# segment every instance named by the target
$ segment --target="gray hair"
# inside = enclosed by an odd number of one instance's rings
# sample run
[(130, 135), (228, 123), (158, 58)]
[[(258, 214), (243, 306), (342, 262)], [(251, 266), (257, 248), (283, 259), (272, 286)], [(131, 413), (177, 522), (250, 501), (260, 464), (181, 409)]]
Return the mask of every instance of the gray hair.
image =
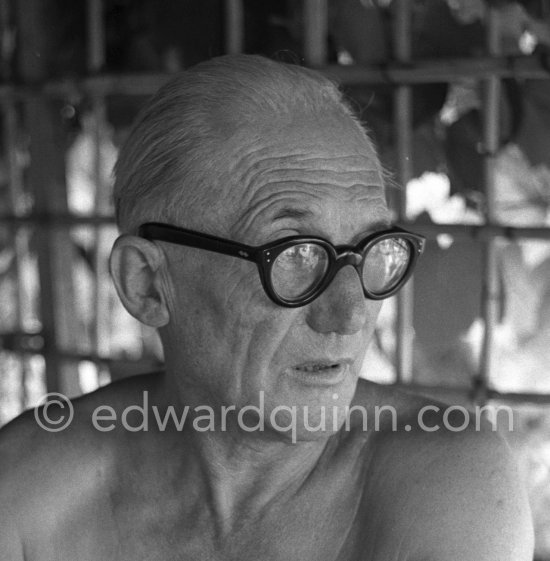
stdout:
[(200, 200), (201, 193), (212, 188), (223, 157), (223, 142), (236, 132), (266, 118), (280, 122), (297, 114), (323, 115), (328, 111), (350, 118), (359, 128), (359, 123), (336, 85), (330, 80), (319, 73), (299, 66), (284, 64), (257, 55), (228, 55), (206, 61), (178, 74), (160, 89), (141, 112), (120, 153), (115, 169), (114, 198), (118, 225), (122, 232), (134, 233), (141, 222), (149, 221), (178, 221), (193, 204)]

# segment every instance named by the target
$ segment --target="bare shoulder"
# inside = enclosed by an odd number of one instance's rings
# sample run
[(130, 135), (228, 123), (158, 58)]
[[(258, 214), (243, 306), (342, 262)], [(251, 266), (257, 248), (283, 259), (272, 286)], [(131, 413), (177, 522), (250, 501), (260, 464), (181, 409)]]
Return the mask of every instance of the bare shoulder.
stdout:
[(92, 412), (100, 405), (106, 404), (116, 408), (129, 401), (134, 402), (140, 385), (148, 382), (144, 376), (142, 380), (131, 380), (111, 385), (68, 403), (52, 404), (47, 409), (39, 408), (25, 412), (0, 430), (0, 503), (3, 509), (0, 526), (0, 549), (11, 553), (6, 557), (14, 560), (23, 559), (23, 545), (29, 536), (47, 535), (58, 530), (53, 526), (70, 525), (71, 520), (86, 518), (85, 509), (92, 508), (108, 496), (120, 435), (97, 433), (92, 424)]
[(526, 495), (521, 483), (515, 460), (508, 446), (491, 424), (470, 410), (383, 388), (378, 390), (377, 401), (396, 408), (397, 422), (385, 421), (374, 436), (370, 498), (383, 506), (383, 519), (393, 521), (405, 535), (417, 537), (408, 544), (406, 559), (413, 561), (531, 561), (533, 553), (533, 537), (530, 513)]
[(425, 456), (414, 461), (413, 470), (418, 482), (416, 486), (416, 501), (421, 503), (422, 495), (421, 488), (430, 489), (430, 503), (422, 505), (418, 519), (425, 539), (412, 559), (456, 560), (503, 561), (531, 561), (533, 554), (533, 531), (529, 505), (513, 455), (504, 440), (485, 423), (478, 426), (470, 425), (459, 432), (450, 431), (443, 425), (434, 438), (431, 433), (419, 433), (417, 439), (411, 439), (411, 444), (424, 452)]
[(109, 460), (109, 450), (119, 443), (120, 434), (115, 431), (99, 431), (94, 420), (94, 415), (98, 410), (111, 409), (118, 412), (126, 407), (140, 405), (143, 400), (143, 394), (151, 391), (155, 385), (154, 375), (144, 375), (125, 379), (109, 385), (89, 394), (70, 400), (60, 394), (52, 395), (47, 402), (47, 407), (42, 406), (26, 411), (0, 430), (0, 472), (3, 480), (21, 479), (27, 484), (37, 477), (41, 482), (50, 481), (61, 476), (67, 485), (67, 474), (79, 472), (76, 468), (83, 464), (88, 465), (96, 465), (98, 461)]

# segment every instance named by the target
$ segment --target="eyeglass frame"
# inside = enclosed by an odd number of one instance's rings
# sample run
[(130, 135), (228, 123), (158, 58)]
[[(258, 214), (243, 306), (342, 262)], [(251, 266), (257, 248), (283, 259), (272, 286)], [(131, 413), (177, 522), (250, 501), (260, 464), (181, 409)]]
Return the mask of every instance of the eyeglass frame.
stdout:
[[(138, 227), (138, 236), (148, 240), (156, 240), (213, 252), (254, 262), (257, 266), (264, 291), (275, 304), (289, 308), (303, 307), (313, 301), (325, 291), (341, 268), (350, 264), (358, 273), (365, 298), (372, 300), (382, 300), (391, 296), (401, 289), (413, 273), (418, 257), (423, 253), (425, 246), (425, 237), (402, 229), (397, 226), (368, 235), (356, 245), (335, 245), (321, 237), (297, 235), (290, 236), (258, 246), (252, 246), (197, 231), (157, 222), (147, 222)], [(328, 257), (328, 266), (321, 282), (308, 291), (304, 297), (297, 300), (285, 299), (276, 293), (271, 283), (271, 272), (274, 262), (281, 253), (295, 245), (308, 243), (317, 244), (325, 249)], [(397, 235), (409, 243), (410, 257), (406, 271), (395, 286), (382, 294), (373, 293), (364, 286), (362, 268), (366, 256), (370, 248), (377, 242)]]

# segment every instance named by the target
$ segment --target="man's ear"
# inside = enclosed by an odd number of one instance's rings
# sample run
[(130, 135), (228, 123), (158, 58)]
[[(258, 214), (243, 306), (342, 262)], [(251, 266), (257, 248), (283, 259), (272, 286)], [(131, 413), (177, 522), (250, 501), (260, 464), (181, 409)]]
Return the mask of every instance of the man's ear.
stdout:
[(164, 255), (160, 248), (153, 242), (132, 235), (122, 235), (116, 241), (113, 247), (110, 258), (110, 270), (119, 297), (129, 313), (144, 324), (157, 328), (165, 326), (170, 321), (166, 295), (162, 280), (165, 263)]

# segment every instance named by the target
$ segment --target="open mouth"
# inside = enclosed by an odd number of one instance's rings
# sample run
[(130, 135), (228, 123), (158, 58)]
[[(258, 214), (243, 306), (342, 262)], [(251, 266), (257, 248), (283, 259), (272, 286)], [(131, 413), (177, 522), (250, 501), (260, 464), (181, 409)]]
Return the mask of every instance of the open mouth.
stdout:
[(345, 360), (340, 362), (318, 361), (311, 361), (293, 366), (288, 371), (294, 378), (308, 385), (334, 385), (343, 381), (350, 371), (351, 365), (350, 361)]
[(328, 371), (338, 369), (343, 365), (340, 363), (334, 363), (332, 364), (311, 364), (296, 366), (295, 369), (299, 371), (308, 372), (315, 372)]

